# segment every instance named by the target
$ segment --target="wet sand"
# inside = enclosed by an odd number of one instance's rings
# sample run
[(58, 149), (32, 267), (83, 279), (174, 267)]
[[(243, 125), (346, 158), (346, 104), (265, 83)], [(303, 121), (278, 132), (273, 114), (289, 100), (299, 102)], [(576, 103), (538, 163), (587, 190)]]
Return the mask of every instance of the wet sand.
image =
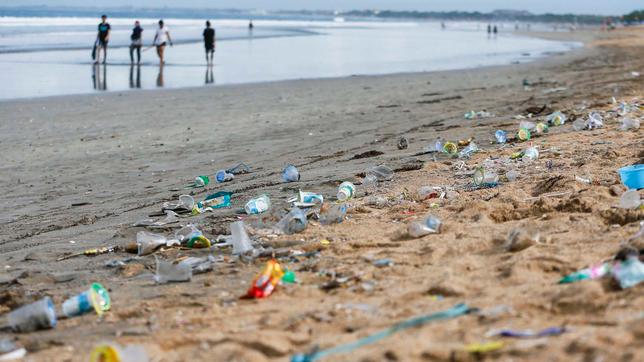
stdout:
[[(461, 302), (484, 310), (505, 305), (487, 317), (471, 315), (402, 332), (378, 343), (328, 360), (348, 361), (484, 359), (463, 351), (467, 344), (498, 340), (484, 335), (496, 328), (533, 329), (564, 325), (571, 330), (561, 336), (532, 340), (505, 340), (503, 348), (488, 355), (493, 360), (643, 360), (644, 286), (618, 291), (607, 281), (589, 281), (568, 285), (555, 284), (563, 275), (613, 257), (623, 241), (638, 230), (643, 211), (616, 209), (621, 191), (617, 168), (642, 161), (642, 131), (617, 132), (618, 121), (609, 114), (611, 96), (621, 100), (642, 99), (643, 80), (630, 72), (644, 72), (644, 33), (641, 28), (607, 34), (556, 34), (587, 42), (587, 47), (532, 63), (459, 71), (267, 83), (251, 85), (60, 97), (0, 102), (0, 144), (2, 195), (0, 220), (1, 310), (6, 311), (48, 294), (57, 304), (96, 281), (111, 289), (112, 309), (100, 320), (91, 315), (60, 321), (56, 329), (25, 334), (2, 333), (24, 345), (35, 360), (86, 361), (92, 346), (103, 341), (144, 346), (154, 361), (244, 361), (287, 360), (291, 354), (353, 341), (406, 318), (442, 310)], [(231, 257), (229, 249), (214, 253), (225, 257), (210, 273), (196, 275), (191, 282), (156, 286), (152, 280), (155, 256), (142, 257), (119, 268), (106, 268), (105, 263), (133, 256), (122, 251), (93, 257), (59, 258), (85, 249), (130, 243), (140, 229), (130, 226), (186, 192), (181, 188), (198, 175), (211, 173), (244, 161), (254, 172), (239, 176), (231, 183), (190, 192), (197, 200), (216, 190), (235, 191), (232, 208), (181, 220), (198, 224), (209, 238), (228, 231), (228, 224), (243, 216), (235, 213), (249, 198), (267, 192), (276, 211), (287, 206), (286, 200), (299, 189), (332, 196), (342, 180), (362, 181), (360, 175), (368, 167), (383, 163), (397, 170), (394, 180), (381, 186), (376, 194), (390, 198), (391, 205), (382, 209), (366, 206), (361, 188), (345, 222), (325, 227), (313, 220), (302, 234), (274, 238), (260, 237), (264, 245), (295, 244), (291, 250), (320, 251), (316, 256), (287, 258), (282, 262), (297, 273), (299, 284), (281, 287), (268, 300), (238, 300), (267, 259), (248, 262)], [(543, 152), (535, 163), (514, 162), (520, 179), (490, 189), (468, 190), (469, 174), (488, 157), (507, 156), (528, 146), (524, 143), (500, 147), (491, 143), (495, 129), (516, 130), (519, 122), (511, 117), (542, 106), (582, 118), (591, 110), (603, 111), (607, 121), (604, 129), (574, 133), (569, 123), (533, 140)], [(473, 137), (483, 150), (464, 162), (419, 154), (439, 136), (455, 141)], [(408, 223), (429, 213), (439, 217), (444, 223), (441, 234), (412, 239), (401, 236)], [(417, 202), (410, 197), (420, 186), (451, 186), (459, 193), (455, 199)], [(514, 249), (503, 245), (509, 232), (517, 226), (539, 234), (538, 241)], [(208, 251), (168, 249), (154, 254), (164, 260), (208, 255)], [(288, 163), (296, 164), (303, 177), (298, 183), (281, 184), (279, 171)], [(467, 122), (464, 112), (485, 109), (497, 116)], [(321, 288), (335, 274), (349, 280), (328, 291)], [(400, 135), (409, 139), (409, 149), (399, 151), (395, 145)], [(372, 261), (391, 258), (395, 265), (378, 269)], [(575, 174), (593, 180), (590, 185), (575, 181)], [(560, 197), (537, 197), (554, 192), (569, 192)], [(353, 156), (370, 151), (378, 156), (362, 158)], [(524, 91), (524, 78), (533, 85)]]

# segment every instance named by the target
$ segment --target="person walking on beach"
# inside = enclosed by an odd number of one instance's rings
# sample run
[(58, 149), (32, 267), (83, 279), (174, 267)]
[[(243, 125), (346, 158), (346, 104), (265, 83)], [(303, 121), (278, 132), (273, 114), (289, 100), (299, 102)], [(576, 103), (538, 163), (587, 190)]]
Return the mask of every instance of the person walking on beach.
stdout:
[(494, 25), (493, 29), (493, 33), (495, 37), (498, 35), (498, 29), (496, 25)]
[(206, 21), (206, 29), (204, 29), (203, 34), (205, 48), (207, 64), (212, 66), (213, 60), (215, 49), (215, 29), (211, 27), (210, 21)]
[(165, 47), (168, 43), (171, 47), (173, 44), (169, 32), (168, 28), (164, 26), (163, 20), (158, 20), (159, 27), (156, 32), (155, 37), (153, 42), (156, 47), (157, 52), (160, 61), (160, 65), (163, 65), (165, 63), (164, 58), (164, 53)]
[(138, 20), (136, 20), (134, 24), (135, 24), (134, 28), (132, 29), (132, 33), (130, 37), (131, 38), (131, 42), (129, 50), (131, 62), (131, 64), (134, 64), (134, 49), (137, 53), (137, 64), (140, 64), (141, 58), (142, 36), (143, 29), (142, 29)]
[(95, 64), (98, 64), (100, 60), (100, 55), (102, 49), (103, 51), (103, 63), (106, 64), (107, 51), (107, 47), (110, 37), (111, 27), (109, 23), (107, 23), (107, 16), (102, 14), (101, 19), (101, 23), (99, 23), (96, 43), (97, 47), (97, 51), (96, 55)]

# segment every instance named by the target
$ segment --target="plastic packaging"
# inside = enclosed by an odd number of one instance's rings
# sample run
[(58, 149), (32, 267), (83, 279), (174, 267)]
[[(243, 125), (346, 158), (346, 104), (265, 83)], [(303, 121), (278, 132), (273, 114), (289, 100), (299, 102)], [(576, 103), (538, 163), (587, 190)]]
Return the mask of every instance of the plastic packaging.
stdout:
[(603, 127), (604, 123), (602, 116), (597, 112), (591, 112), (588, 117), (587, 125), (588, 129), (593, 130), (591, 129), (599, 128)]
[(530, 131), (533, 131), (536, 127), (535, 123), (529, 121), (523, 120), (522, 120), (519, 125), (519, 128), (522, 129), (526, 129)]
[(365, 205), (377, 208), (383, 208), (387, 206), (388, 206), (388, 202), (386, 198), (379, 196), (369, 196), (364, 199), (364, 201)]
[(581, 131), (587, 128), (587, 123), (584, 119), (578, 118), (572, 124), (572, 126), (573, 130), (577, 131)]
[(368, 190), (376, 187), (378, 181), (376, 176), (372, 174), (367, 174), (363, 180), (362, 183), (363, 188)]
[(483, 167), (478, 167), (475, 171), (473, 175), (473, 181), (475, 185), (495, 184), (498, 183), (499, 177), (495, 172), (488, 170)]
[(192, 211), (194, 212), (201, 213), (212, 210), (222, 208), (229, 207), (231, 204), (231, 200), (232, 192), (220, 191), (213, 194), (209, 195), (202, 201), (196, 204), (196, 208)]
[(500, 144), (506, 143), (507, 141), (507, 134), (505, 131), (501, 130), (497, 130), (495, 133), (496, 142)]
[(285, 167), (285, 168), (282, 173), (282, 178), (284, 182), (295, 182), (300, 180), (300, 174), (296, 167), (290, 164)]
[(243, 221), (238, 221), (230, 224), (231, 234), (232, 235), (233, 255), (244, 254), (249, 251), (254, 250), (250, 239), (245, 229)]
[(300, 209), (295, 207), (277, 223), (276, 227), (284, 233), (288, 235), (297, 233), (301, 232), (306, 228), (308, 221), (305, 213)]
[(189, 264), (172, 264), (172, 263), (157, 259), (156, 272), (154, 278), (157, 283), (162, 284), (173, 282), (189, 282), (192, 277), (192, 270)]
[(243, 163), (242, 163), (237, 164), (237, 165), (226, 170), (225, 171), (234, 175), (236, 175), (250, 173), (251, 171), (250, 167)]
[(333, 205), (325, 211), (321, 212), (319, 220), (321, 224), (326, 225), (336, 223), (340, 223), (343, 221), (347, 211), (347, 207), (346, 204), (337, 204)]
[(122, 347), (118, 345), (103, 344), (98, 346), (93, 349), (90, 355), (90, 362), (148, 362), (149, 358), (145, 350), (142, 346), (132, 345)]
[(420, 237), (431, 234), (440, 233), (441, 221), (437, 218), (433, 216), (428, 216), (420, 222), (414, 222), (408, 225), (408, 232), (410, 236), (415, 238)]
[(618, 130), (625, 131), (627, 131), (632, 129), (636, 130), (640, 128), (640, 120), (635, 118), (624, 117), (622, 120), (622, 123)]
[(341, 201), (345, 201), (350, 199), (354, 197), (356, 189), (354, 184), (350, 182), (346, 181), (339, 186), (339, 187), (337, 195), (337, 199)]
[(195, 204), (194, 198), (189, 195), (180, 195), (178, 202), (173, 203), (171, 202), (165, 202), (162, 207), (163, 211), (167, 210), (171, 210), (177, 212), (191, 212)]
[(265, 298), (271, 295), (284, 275), (284, 271), (279, 263), (275, 260), (269, 260), (261, 273), (257, 275), (253, 281), (251, 286), (247, 292), (247, 297), (252, 298)]
[(366, 175), (375, 177), (377, 181), (389, 181), (393, 179), (394, 175), (394, 171), (390, 168), (384, 165), (381, 165), (374, 167), (366, 171)]
[(46, 297), (38, 301), (21, 307), (8, 313), (7, 318), (8, 325), (14, 332), (30, 332), (42, 329), (55, 328), (57, 321), (55, 309), (52, 299), (50, 297)]
[(644, 164), (639, 164), (635, 165), (619, 168), (619, 172), (622, 183), (626, 186), (631, 189), (640, 189), (644, 188)]
[(616, 264), (613, 269), (612, 272), (613, 277), (617, 280), (621, 288), (624, 289), (632, 287), (644, 281), (644, 263), (640, 262), (637, 256), (631, 256), (624, 261)]
[(87, 313), (93, 311), (99, 316), (110, 309), (111, 303), (108, 291), (100, 283), (93, 283), (89, 289), (64, 301), (62, 305), (63, 314), (68, 317), (79, 316)]
[(137, 240), (136, 242), (137, 246), (137, 255), (140, 256), (148, 255), (152, 253), (157, 249), (167, 243), (167, 239), (165, 236), (144, 231), (139, 231), (136, 236)]
[(321, 205), (324, 201), (323, 195), (311, 192), (299, 191), (297, 196), (287, 201), (295, 206), (300, 207), (309, 207), (317, 205)]
[(557, 111), (552, 113), (546, 117), (546, 120), (549, 125), (555, 126), (559, 126), (564, 125), (567, 119), (566, 115), (559, 111)]
[(626, 209), (635, 209), (640, 207), (641, 203), (639, 191), (631, 189), (623, 193), (620, 199), (619, 207)]
[(529, 129), (525, 128), (520, 128), (518, 132), (517, 133), (517, 138), (522, 141), (526, 141), (531, 139), (531, 133)]
[(472, 141), (469, 145), (459, 152), (459, 157), (462, 158), (467, 158), (471, 157), (472, 154), (478, 152), (479, 150), (478, 146), (473, 142)]
[(192, 224), (188, 224), (188, 225), (180, 229), (175, 232), (175, 237), (181, 244), (185, 245), (190, 248), (209, 248), (211, 245), (211, 243), (196, 226)]
[(195, 177), (194, 186), (197, 187), (204, 187), (209, 184), (210, 180), (208, 176), (202, 175), (203, 176), (199, 176)]
[(602, 263), (602, 264), (580, 270), (565, 276), (561, 279), (560, 279), (558, 283), (561, 284), (571, 283), (584, 280), (593, 279), (598, 279), (610, 273), (611, 269), (611, 263)]
[(538, 160), (539, 156), (539, 152), (537, 148), (533, 146), (528, 148), (523, 152), (523, 158), (526, 158), (530, 160), (534, 161)]
[(229, 173), (225, 170), (219, 170), (215, 175), (216, 181), (219, 183), (228, 182), (233, 180), (234, 178), (234, 174), (230, 173)]
[(252, 199), (246, 203), (245, 208), (246, 213), (250, 215), (263, 213), (268, 210), (271, 206), (270, 198), (265, 194), (264, 194), (256, 198)]
[(542, 122), (540, 122), (536, 124), (535, 128), (535, 132), (538, 134), (544, 134), (549, 132), (549, 128), (548, 125)]

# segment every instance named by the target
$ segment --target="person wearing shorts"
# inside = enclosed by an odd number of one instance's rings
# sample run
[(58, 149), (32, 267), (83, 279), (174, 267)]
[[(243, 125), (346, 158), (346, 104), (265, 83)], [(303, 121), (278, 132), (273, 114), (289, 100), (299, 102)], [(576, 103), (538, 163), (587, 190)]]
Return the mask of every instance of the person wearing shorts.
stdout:
[(204, 29), (203, 34), (205, 48), (207, 64), (212, 66), (214, 57), (215, 47), (215, 29), (212, 28), (210, 21), (206, 21), (206, 29)]
[(142, 29), (138, 20), (137, 20), (133, 29), (132, 30), (131, 38), (130, 51), (131, 64), (135, 63), (134, 62), (134, 52), (136, 49), (137, 57), (137, 64), (140, 64), (141, 58), (142, 36), (143, 29)]
[(156, 32), (154, 40), (154, 44), (156, 47), (160, 62), (160, 65), (163, 65), (165, 63), (164, 58), (164, 53), (165, 47), (168, 43), (171, 47), (173, 45), (168, 28), (164, 26), (163, 20), (158, 20), (159, 27)]
[(101, 18), (102, 22), (98, 24), (97, 43), (97, 51), (95, 63), (97, 64), (99, 63), (101, 50), (103, 51), (103, 63), (106, 63), (107, 52), (107, 48), (110, 36), (111, 28), (110, 24), (106, 22), (107, 16), (102, 14)]

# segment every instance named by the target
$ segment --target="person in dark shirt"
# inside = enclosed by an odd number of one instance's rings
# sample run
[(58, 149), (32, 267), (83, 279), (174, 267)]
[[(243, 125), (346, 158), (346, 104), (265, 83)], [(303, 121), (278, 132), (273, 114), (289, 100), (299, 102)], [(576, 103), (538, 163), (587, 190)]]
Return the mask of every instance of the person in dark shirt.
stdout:
[(212, 28), (210, 21), (206, 21), (206, 29), (204, 29), (203, 34), (205, 48), (207, 64), (212, 66), (213, 60), (215, 48), (215, 29)]
[(132, 30), (131, 38), (130, 53), (131, 63), (134, 64), (134, 49), (137, 53), (137, 64), (140, 64), (141, 58), (142, 36), (143, 28), (141, 28), (139, 20), (137, 20), (133, 29)]
[(101, 50), (103, 50), (103, 63), (106, 64), (107, 51), (107, 47), (110, 37), (111, 27), (109, 23), (107, 23), (107, 16), (102, 14), (101, 18), (102, 22), (98, 25), (97, 42), (97, 50), (96, 63), (99, 63)]

